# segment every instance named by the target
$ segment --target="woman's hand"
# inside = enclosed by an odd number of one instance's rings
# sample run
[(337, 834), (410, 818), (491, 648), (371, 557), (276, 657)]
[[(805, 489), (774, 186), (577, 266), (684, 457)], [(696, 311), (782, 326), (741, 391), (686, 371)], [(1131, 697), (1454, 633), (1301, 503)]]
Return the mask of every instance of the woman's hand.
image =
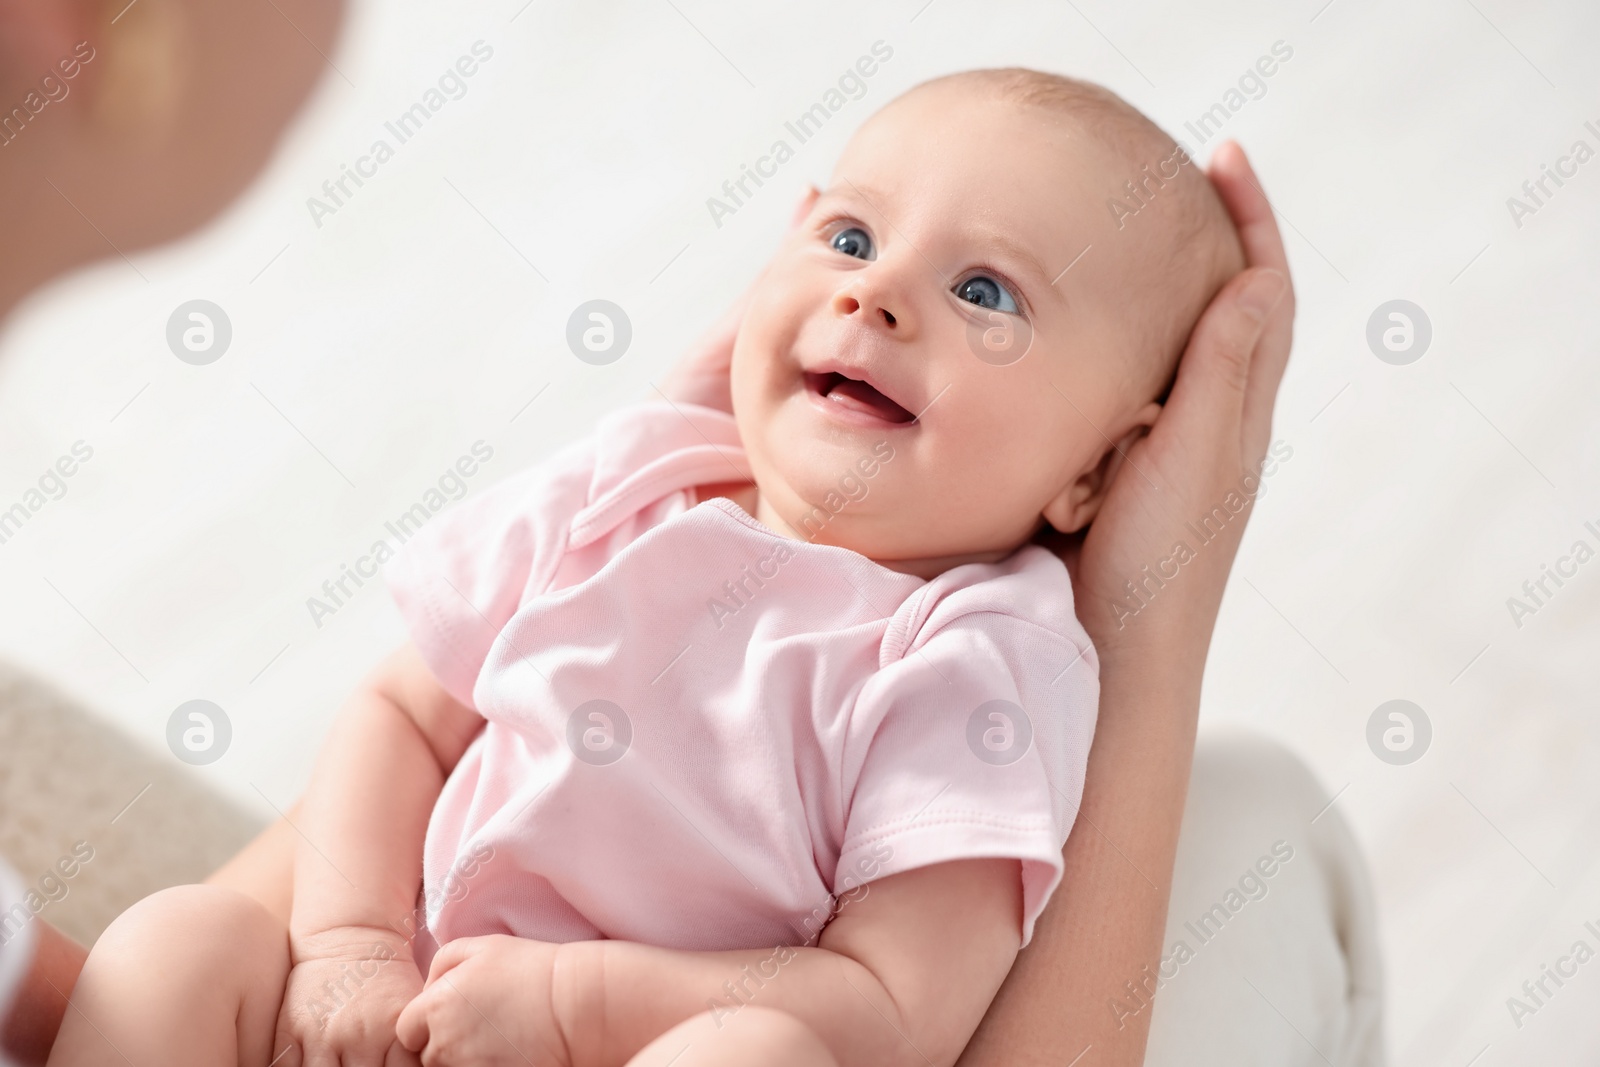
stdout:
[(501, 935), (460, 938), (445, 944), (434, 957), (424, 989), (401, 1013), (397, 1027), (400, 1041), (428, 1067), (569, 1067), (570, 1058), (555, 1007), (554, 978), (557, 944)]
[[(1148, 435), (1137, 441), (1116, 464), (1107, 500), (1086, 532), (1061, 550), (1073, 574), (1077, 613), (1102, 656), (1136, 638), (1140, 647), (1177, 652), (1197, 673), (1204, 660), (1226, 582), (1250, 510), (1247, 505), (1234, 514), (1228, 504), (1252, 503), (1259, 486), (1259, 467), (1268, 443), (1274, 401), (1289, 353), (1294, 309), (1286, 258), (1272, 211), (1240, 147), (1231, 141), (1219, 147), (1208, 172), (1239, 230), (1249, 267), (1223, 287), (1194, 328), (1168, 401)], [(1201, 518), (1220, 506), (1230, 518), (1212, 540), (1201, 543), (1193, 533)], [(1147, 582), (1139, 597), (1130, 597), (1127, 583)], [(1146, 579), (1146, 566), (1164, 585)]]

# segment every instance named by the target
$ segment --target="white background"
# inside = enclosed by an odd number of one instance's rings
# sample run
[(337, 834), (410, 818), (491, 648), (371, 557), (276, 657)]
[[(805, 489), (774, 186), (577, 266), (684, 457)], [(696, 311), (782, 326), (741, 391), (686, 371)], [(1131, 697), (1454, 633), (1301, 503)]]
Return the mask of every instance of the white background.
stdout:
[[(619, 404), (653, 395), (650, 384), (744, 286), (773, 245), (804, 181), (822, 181), (852, 127), (907, 86), (952, 69), (1017, 64), (1085, 76), (1111, 86), (1206, 156), (1184, 129), (1280, 39), (1294, 54), (1224, 129), (1246, 145), (1280, 213), (1301, 302), (1295, 352), (1280, 398), (1274, 435), (1294, 447), (1260, 502), (1218, 625), (1204, 697), (1205, 724), (1246, 724), (1286, 741), (1315, 768), (1368, 851), (1382, 911), (1395, 1062), (1411, 1064), (1574, 1062), (1600, 1055), (1600, 962), (1591, 962), (1518, 1030), (1504, 1003), (1515, 992), (1600, 920), (1600, 727), (1594, 721), (1600, 561), (1590, 563), (1518, 629), (1505, 601), (1600, 521), (1594, 298), (1600, 225), (1600, 159), (1589, 163), (1518, 229), (1505, 201), (1600, 123), (1595, 64), (1600, 8), (1487, 1), (1112, 4), (815, 4), (782, 15), (706, 0), (433, 4), (360, 4), (317, 97), (269, 172), (219, 225), (175, 249), (110, 261), (41, 293), (9, 326), (0, 358), (0, 507), (6, 507), (79, 438), (95, 456), (0, 552), (0, 654), (39, 670), (160, 751), (171, 709), (196, 696), (222, 704), (235, 725), (232, 749), (202, 774), (266, 815), (304, 787), (316, 743), (344, 693), (402, 633), (386, 594), (375, 582), (317, 629), (305, 603), (480, 438), (496, 450), (474, 491), (544, 455)], [(704, 203), (881, 38), (895, 51), (867, 88), (719, 230)], [(479, 39), (495, 53), (454, 100), (319, 229), (305, 205)], [(579, 363), (562, 339), (571, 309), (595, 296), (617, 301), (633, 319), (633, 348), (607, 368)], [(210, 367), (180, 363), (163, 340), (168, 314), (193, 297), (217, 301), (233, 320), (233, 347)], [(1420, 763), (1389, 767), (1367, 749), (1365, 723), (1378, 703), (1402, 696), (1427, 710), (1435, 739)], [(1432, 347), (1409, 367), (1380, 363), (1363, 339), (1373, 309), (1401, 296), (1423, 306), (1433, 325)]]

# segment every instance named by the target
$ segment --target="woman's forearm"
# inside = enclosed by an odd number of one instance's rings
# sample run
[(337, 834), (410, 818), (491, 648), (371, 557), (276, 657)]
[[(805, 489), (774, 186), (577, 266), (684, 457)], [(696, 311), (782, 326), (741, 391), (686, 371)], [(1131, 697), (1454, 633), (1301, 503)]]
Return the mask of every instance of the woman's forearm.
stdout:
[(0, 1062), (8, 1052), (22, 1067), (45, 1064), (67, 1008), (67, 999), (72, 992), (86, 957), (85, 949), (42, 919), (35, 918), (38, 932), (31, 966), (17, 993), (17, 998), (6, 1016), (0, 1004)]
[(1111, 1002), (1128, 999), (1125, 983), (1141, 979), (1144, 967), (1158, 964), (1193, 749), (1204, 648), (1185, 657), (1173, 655), (1175, 647), (1146, 632), (1138, 640), (1107, 648), (1101, 658), (1103, 684), (1100, 713), (1078, 816), (1063, 852), (1067, 875), (1038, 920), (1032, 942), (1021, 954), (961, 1059), (961, 1067), (1019, 1067), (1023, 1065), (1075, 1063), (1075, 1067), (1135, 1067), (1143, 1061), (1150, 1012), (1119, 1017)]

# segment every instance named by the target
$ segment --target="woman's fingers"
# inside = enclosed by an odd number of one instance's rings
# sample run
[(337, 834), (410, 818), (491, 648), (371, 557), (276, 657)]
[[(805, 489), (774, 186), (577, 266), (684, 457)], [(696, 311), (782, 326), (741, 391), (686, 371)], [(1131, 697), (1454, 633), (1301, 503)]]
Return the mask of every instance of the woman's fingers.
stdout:
[[(1252, 386), (1254, 354), (1274, 309), (1281, 303), (1289, 287), (1285, 276), (1272, 268), (1251, 268), (1232, 279), (1212, 302), (1193, 331), (1171, 397), (1154, 431), (1174, 433), (1182, 440), (1211, 441), (1226, 454), (1241, 449), (1241, 423), (1245, 416), (1246, 394)], [(1255, 455), (1242, 456), (1246, 463), (1255, 462)]]
[(401, 1043), (397, 1042), (391, 1045), (383, 1061), (382, 1067), (421, 1067), (421, 1060), (419, 1054), (407, 1048)]
[[(1272, 208), (1243, 150), (1233, 141), (1222, 144), (1214, 156), (1209, 174), (1240, 234), (1248, 266), (1273, 268), (1289, 278), (1287, 256)], [(1265, 447), (1276, 396), (1291, 348), (1295, 305), (1292, 284), (1285, 300), (1281, 302), (1264, 329), (1253, 364), (1252, 380), (1247, 390), (1243, 416), (1247, 449), (1253, 452)]]
[(272, 1050), (275, 1057), (272, 1063), (274, 1067), (303, 1067), (304, 1059), (302, 1049), (298, 1041), (282, 1024), (282, 1020), (275, 1035)]
[(1288, 265), (1280, 234), (1271, 207), (1243, 150), (1236, 142), (1228, 141), (1219, 147), (1213, 158), (1208, 173), (1238, 229), (1249, 265), (1270, 267), (1287, 274)]

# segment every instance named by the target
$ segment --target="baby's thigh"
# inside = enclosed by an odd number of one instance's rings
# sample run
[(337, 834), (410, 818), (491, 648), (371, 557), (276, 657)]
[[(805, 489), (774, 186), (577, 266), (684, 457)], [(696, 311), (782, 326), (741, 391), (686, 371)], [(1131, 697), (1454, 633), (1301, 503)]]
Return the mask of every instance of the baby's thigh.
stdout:
[(255, 900), (234, 891), (206, 885), (183, 885), (160, 891), (134, 904), (107, 929), (93, 948), (91, 955), (116, 955), (121, 966), (133, 971), (144, 970), (200, 985), (218, 982), (231, 986), (239, 984), (230, 977), (246, 972), (281, 994), (289, 969), (288, 935), (284, 925)]
[[(132, 906), (95, 943), (71, 998), (82, 1018), (95, 1021), (97, 1036), (122, 1049), (131, 1046), (170, 1063), (179, 1061), (161, 1035), (183, 1034), (184, 1051), (200, 1062), (270, 1062), (278, 1012), (290, 965), (287, 930), (258, 902), (230, 890), (194, 884), (161, 891)], [(65, 1056), (50, 1062), (78, 1062)]]
[(818, 1036), (800, 1020), (786, 1012), (750, 1005), (719, 1018), (708, 1012), (692, 1017), (659, 1037), (628, 1062), (628, 1067), (745, 1067), (756, 1063), (768, 1067), (837, 1067), (837, 1063)]

